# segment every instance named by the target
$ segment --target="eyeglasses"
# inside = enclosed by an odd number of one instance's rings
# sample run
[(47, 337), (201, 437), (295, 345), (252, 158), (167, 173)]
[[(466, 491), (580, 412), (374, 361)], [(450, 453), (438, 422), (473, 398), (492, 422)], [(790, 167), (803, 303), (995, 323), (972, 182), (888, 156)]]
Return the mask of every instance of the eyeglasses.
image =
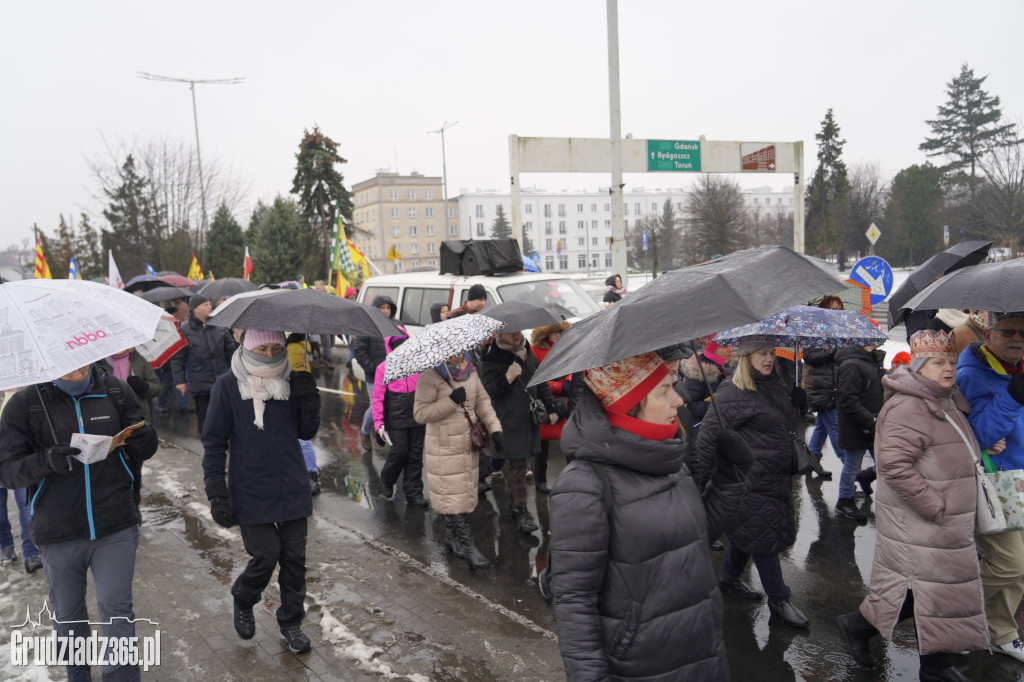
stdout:
[(1016, 329), (994, 328), (993, 331), (999, 332), (1003, 338), (1010, 339), (1014, 337), (1014, 335), (1018, 335), (1024, 340), (1024, 329)]

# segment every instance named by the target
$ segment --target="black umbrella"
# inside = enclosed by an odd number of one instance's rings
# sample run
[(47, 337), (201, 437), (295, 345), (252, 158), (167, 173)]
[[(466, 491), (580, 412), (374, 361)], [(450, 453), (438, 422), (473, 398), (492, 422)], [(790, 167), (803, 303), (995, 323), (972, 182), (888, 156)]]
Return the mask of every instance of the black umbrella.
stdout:
[(758, 320), (837, 288), (837, 279), (829, 275), (808, 259), (781, 245), (737, 252), (711, 261), (669, 272), (647, 284), (626, 298), (577, 323), (562, 334), (530, 381), (532, 385), (585, 369), (603, 366), (615, 361)]
[(486, 315), (505, 324), (499, 332), (508, 333), (530, 329), (537, 327), (557, 324), (574, 316), (572, 312), (560, 305), (555, 304), (543, 305), (514, 300), (501, 303), (486, 311)]
[(152, 303), (157, 303), (179, 299), (189, 299), (194, 293), (186, 288), (167, 286), (161, 286), (144, 291), (141, 295), (143, 299)]
[(1024, 257), (996, 263), (976, 265), (961, 269), (933, 283), (907, 302), (904, 308), (910, 310), (952, 308), (1007, 312), (1024, 310)]
[(992, 241), (973, 240), (961, 242), (948, 249), (933, 256), (913, 271), (904, 282), (888, 299), (888, 328), (891, 329), (905, 321), (907, 302), (941, 276), (949, 274), (961, 268), (978, 264), (987, 257)]
[(249, 291), (254, 291), (258, 289), (257, 285), (247, 280), (239, 278), (225, 278), (207, 282), (200, 285), (196, 292), (208, 298), (215, 303), (221, 299)]
[(325, 334), (349, 334), (359, 336), (374, 336), (385, 337), (402, 334), (395, 323), (376, 308), (313, 289), (294, 290), (268, 290), (244, 293), (231, 298), (220, 305), (208, 319), (207, 323), (216, 326), (300, 332), (308, 335)]

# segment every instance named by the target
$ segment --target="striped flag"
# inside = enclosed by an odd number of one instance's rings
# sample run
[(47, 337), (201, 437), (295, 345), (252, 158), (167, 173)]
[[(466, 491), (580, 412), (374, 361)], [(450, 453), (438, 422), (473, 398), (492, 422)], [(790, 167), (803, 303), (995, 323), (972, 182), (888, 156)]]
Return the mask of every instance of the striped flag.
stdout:
[(243, 279), (249, 282), (251, 273), (253, 269), (252, 262), (248, 250), (246, 245), (245, 252), (243, 268)]
[(68, 278), (71, 280), (76, 280), (81, 279), (78, 268), (76, 260), (72, 255), (69, 262), (69, 274)]
[(37, 236), (36, 243), (36, 247), (34, 269), (34, 277), (38, 278), (53, 279), (44, 255), (40, 239)]
[(146, 274), (149, 275), (155, 276), (158, 274), (157, 273), (147, 261), (145, 264), (146, 270)]

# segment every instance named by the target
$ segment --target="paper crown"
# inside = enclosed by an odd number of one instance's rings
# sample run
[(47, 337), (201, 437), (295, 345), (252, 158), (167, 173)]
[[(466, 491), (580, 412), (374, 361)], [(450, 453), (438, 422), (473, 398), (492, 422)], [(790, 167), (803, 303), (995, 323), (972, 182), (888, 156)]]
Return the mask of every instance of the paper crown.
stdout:
[(925, 358), (940, 358), (951, 357), (956, 358), (957, 354), (954, 345), (945, 332), (940, 331), (922, 330), (915, 333), (910, 339), (910, 353), (912, 359)]
[(650, 352), (621, 360), (599, 368), (584, 370), (584, 381), (598, 398), (605, 409), (624, 414), (638, 404), (668, 373), (668, 368), (657, 353)]

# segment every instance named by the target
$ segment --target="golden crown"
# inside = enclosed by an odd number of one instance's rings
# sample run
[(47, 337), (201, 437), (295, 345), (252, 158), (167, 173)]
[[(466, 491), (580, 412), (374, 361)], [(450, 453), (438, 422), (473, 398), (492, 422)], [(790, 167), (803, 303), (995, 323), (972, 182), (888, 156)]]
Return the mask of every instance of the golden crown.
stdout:
[(910, 351), (912, 359), (923, 358), (933, 358), (956, 357), (956, 350), (953, 343), (946, 333), (941, 331), (921, 330), (912, 335), (910, 339)]

